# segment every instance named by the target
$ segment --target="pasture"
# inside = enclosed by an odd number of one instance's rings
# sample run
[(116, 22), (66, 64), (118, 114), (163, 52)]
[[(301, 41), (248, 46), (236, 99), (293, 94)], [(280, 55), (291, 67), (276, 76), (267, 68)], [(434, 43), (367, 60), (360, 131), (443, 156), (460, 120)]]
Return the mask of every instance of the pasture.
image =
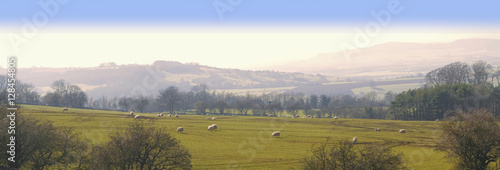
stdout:
[[(445, 157), (445, 152), (433, 150), (439, 134), (438, 122), (377, 120), (361, 119), (340, 119), (336, 120), (324, 118), (317, 119), (297, 118), (260, 117), (252, 116), (231, 116), (213, 115), (217, 120), (207, 120), (205, 115), (182, 115), (178, 118), (165, 116), (156, 118), (156, 113), (136, 113), (136, 115), (143, 115), (154, 118), (155, 125), (167, 129), (172, 136), (180, 140), (182, 145), (186, 146), (191, 154), (193, 169), (300, 169), (302, 157), (310, 154), (311, 147), (315, 144), (323, 143), (329, 138), (330, 142), (335, 142), (340, 139), (346, 139), (351, 140), (355, 135), (358, 139), (358, 146), (373, 144), (391, 147), (396, 151), (403, 153), (410, 169), (450, 169), (452, 165)], [(23, 105), (19, 114), (26, 114), (44, 120), (50, 120), (57, 126), (72, 127), (84, 137), (89, 139), (95, 144), (100, 144), (109, 141), (108, 133), (117, 130), (124, 130), (131, 121), (150, 121), (148, 120), (135, 120), (126, 112), (109, 111), (69, 108), (69, 111), (62, 112), (62, 107), (55, 107)], [(207, 130), (207, 125), (218, 124), (218, 130), (212, 132)], [(278, 130), (282, 133), (280, 137), (271, 137), (271, 133)], [(184, 126), (184, 133), (176, 133), (176, 127)], [(405, 134), (398, 133), (399, 129), (407, 129)], [(381, 128), (380, 132), (374, 131), (374, 128)]]

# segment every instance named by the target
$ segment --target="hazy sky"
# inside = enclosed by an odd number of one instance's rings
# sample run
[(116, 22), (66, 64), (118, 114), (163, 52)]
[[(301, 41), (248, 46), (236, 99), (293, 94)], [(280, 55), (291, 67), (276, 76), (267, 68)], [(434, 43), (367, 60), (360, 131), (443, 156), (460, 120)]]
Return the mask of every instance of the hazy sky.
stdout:
[[(184, 62), (195, 62), (205, 65), (229, 68), (250, 68), (288, 61), (307, 59), (319, 53), (338, 51), (342, 49), (341, 44), (348, 44), (355, 47), (364, 47), (392, 41), (409, 42), (447, 42), (463, 38), (500, 38), (500, 2), (494, 0), (472, 1), (389, 0), (383, 1), (338, 1), (259, 0), (147, 1), (104, 1), (90, 0), (82, 1), (60, 0), (21, 0), (4, 2), (0, 8), (0, 56), (18, 55), (20, 67), (42, 66), (47, 67), (82, 67), (95, 66), (105, 62), (115, 62), (119, 64), (150, 64), (156, 60), (170, 60)], [(365, 36), (367, 41), (360, 41), (360, 36)], [(0, 66), (5, 67), (7, 62), (0, 62)]]

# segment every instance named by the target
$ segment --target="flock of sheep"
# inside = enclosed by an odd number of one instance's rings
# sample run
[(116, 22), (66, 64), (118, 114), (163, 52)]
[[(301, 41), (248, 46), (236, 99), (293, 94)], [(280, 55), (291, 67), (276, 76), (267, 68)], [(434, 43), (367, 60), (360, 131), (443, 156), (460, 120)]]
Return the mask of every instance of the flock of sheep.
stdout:
[[(217, 124), (213, 124), (208, 126), (208, 130), (210, 131), (217, 130)], [(135, 120), (136, 119), (140, 118), (144, 118), (143, 116), (137, 115), (134, 116), (134, 115), (133, 111), (129, 111), (131, 116), (133, 116)], [(270, 135), (273, 137), (279, 137), (280, 135), (280, 131), (275, 131)], [(183, 133), (184, 129), (183, 127), (178, 127), (176, 132)], [(354, 137), (352, 143), (355, 144), (358, 142), (358, 138), (356, 137)], [(206, 117), (207, 120), (216, 120), (216, 117)], [(406, 131), (406, 129), (401, 129), (400, 128), (399, 133), (405, 133)], [(163, 117), (163, 113), (159, 113), (158, 115), (157, 113), (157, 117)], [(381, 129), (375, 128), (374, 131), (381, 131)], [(312, 116), (311, 115), (307, 115), (307, 118), (312, 118)], [(179, 118), (179, 115), (177, 114), (174, 115), (176, 116), (174, 117)], [(172, 114), (171, 114), (166, 115), (171, 118)], [(334, 119), (338, 119), (338, 117), (336, 116), (332, 118)], [(63, 111), (67, 111), (67, 108), (64, 108)], [(275, 115), (269, 115), (269, 117), (273, 117)], [(440, 121), (438, 120), (440, 119), (436, 119), (436, 122)], [(295, 118), (300, 116), (296, 116), (293, 118)]]
[[(137, 115), (136, 116), (132, 110), (129, 110), (129, 114), (135, 119), (148, 118), (145, 116)], [(217, 124), (213, 124), (208, 126), (208, 130), (210, 131), (217, 130)], [(273, 137), (279, 137), (280, 135), (280, 131), (275, 131), (270, 135)], [(183, 127), (178, 127), (177, 130), (177, 132), (183, 133), (184, 129)], [(354, 137), (352, 143), (355, 144), (357, 143), (358, 139), (357, 137)], [(216, 117), (206, 117), (207, 120), (216, 120)], [(399, 133), (405, 133), (406, 131), (406, 129), (401, 129), (400, 128)], [(164, 115), (163, 113), (159, 113), (158, 115), (157, 113), (157, 117), (163, 117)], [(61, 110), (63, 111), (68, 111), (68, 108), (66, 107)], [(375, 128), (374, 131), (381, 131), (381, 129)], [(177, 114), (173, 115), (177, 118), (179, 118), (179, 115)], [(311, 115), (307, 115), (307, 118), (312, 118), (312, 116)], [(172, 114), (171, 114), (166, 115), (171, 118)], [(270, 114), (269, 117), (274, 117), (274, 115)], [(298, 118), (300, 116), (296, 115), (298, 116), (294, 116), (294, 118)], [(338, 117), (336, 116), (332, 119), (338, 119)], [(439, 122), (439, 119), (436, 119), (436, 122)]]

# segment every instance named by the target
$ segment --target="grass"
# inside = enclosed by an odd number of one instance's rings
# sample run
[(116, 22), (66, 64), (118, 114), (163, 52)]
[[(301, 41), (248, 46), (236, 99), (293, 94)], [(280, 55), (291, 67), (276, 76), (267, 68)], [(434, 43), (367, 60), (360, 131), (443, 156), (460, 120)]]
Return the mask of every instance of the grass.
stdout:
[[(451, 165), (444, 157), (445, 153), (433, 149), (439, 133), (438, 126), (439, 122), (378, 120), (358, 119), (325, 119), (287, 118), (244, 116), (218, 116), (216, 121), (206, 120), (204, 115), (180, 115), (180, 118), (170, 117), (163, 117), (155, 120), (157, 126), (166, 128), (176, 138), (180, 140), (182, 145), (186, 146), (192, 155), (193, 169), (225, 169), (229, 168), (256, 169), (300, 169), (302, 157), (310, 154), (311, 147), (315, 144), (323, 143), (329, 138), (331, 142), (342, 139), (352, 139), (354, 135), (358, 137), (358, 146), (373, 144), (386, 146), (404, 154), (410, 168), (415, 169), (450, 169)], [(84, 137), (89, 139), (95, 144), (105, 143), (109, 140), (108, 133), (117, 130), (124, 130), (129, 122), (136, 121), (125, 112), (108, 111), (70, 108), (68, 112), (62, 112), (62, 108), (55, 107), (24, 105), (21, 109), (21, 114), (27, 114), (40, 119), (53, 121), (54, 125), (72, 127)], [(214, 123), (218, 124), (218, 130), (213, 132), (207, 131), (207, 126)], [(277, 130), (281, 131), (281, 136), (277, 138), (271, 137), (271, 133)], [(185, 128), (184, 133), (176, 133), (175, 129), (180, 126)], [(148, 113), (135, 113), (141, 115), (155, 117), (156, 114)], [(398, 130), (403, 128), (408, 130), (405, 134), (399, 134)], [(382, 132), (375, 132), (372, 128), (380, 128)]]

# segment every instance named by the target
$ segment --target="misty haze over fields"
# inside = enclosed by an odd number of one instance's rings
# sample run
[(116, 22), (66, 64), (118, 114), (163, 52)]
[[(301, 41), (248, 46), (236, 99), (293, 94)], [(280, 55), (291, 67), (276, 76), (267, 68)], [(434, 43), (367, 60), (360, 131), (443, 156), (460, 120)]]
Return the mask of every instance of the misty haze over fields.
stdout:
[[(182, 63), (174, 61), (168, 61), (168, 58), (160, 58), (150, 65), (140, 65), (136, 64), (120, 65), (113, 63), (102, 63), (99, 67), (79, 68), (48, 68), (42, 67), (20, 68), (18, 78), (23, 81), (34, 84), (38, 91), (43, 93), (50, 90), (50, 84), (56, 80), (63, 79), (70, 83), (78, 85), (91, 96), (129, 96), (134, 95), (134, 87), (142, 86), (145, 81), (154, 85), (145, 94), (155, 95), (160, 89), (173, 85), (187, 91), (194, 85), (206, 84), (212, 89), (232, 91), (238, 94), (243, 94), (254, 89), (262, 89), (258, 92), (282, 92), (289, 91), (310, 94), (356, 94), (353, 89), (358, 88), (383, 85), (410, 84), (407, 88), (417, 88), (424, 84), (423, 76), (434, 69), (456, 61), (471, 63), (475, 61), (483, 60), (494, 66), (500, 66), (500, 40), (492, 39), (464, 39), (446, 43), (387, 43), (357, 50), (348, 62), (342, 52), (322, 53), (305, 61), (295, 62), (288, 62), (269, 67), (261, 67), (260, 70), (274, 70), (272, 71), (258, 71), (218, 68), (191, 63)], [(415, 79), (399, 81), (374, 83), (377, 80), (390, 80), (410, 77)], [(23, 61), (22, 56), (18, 60)]]

